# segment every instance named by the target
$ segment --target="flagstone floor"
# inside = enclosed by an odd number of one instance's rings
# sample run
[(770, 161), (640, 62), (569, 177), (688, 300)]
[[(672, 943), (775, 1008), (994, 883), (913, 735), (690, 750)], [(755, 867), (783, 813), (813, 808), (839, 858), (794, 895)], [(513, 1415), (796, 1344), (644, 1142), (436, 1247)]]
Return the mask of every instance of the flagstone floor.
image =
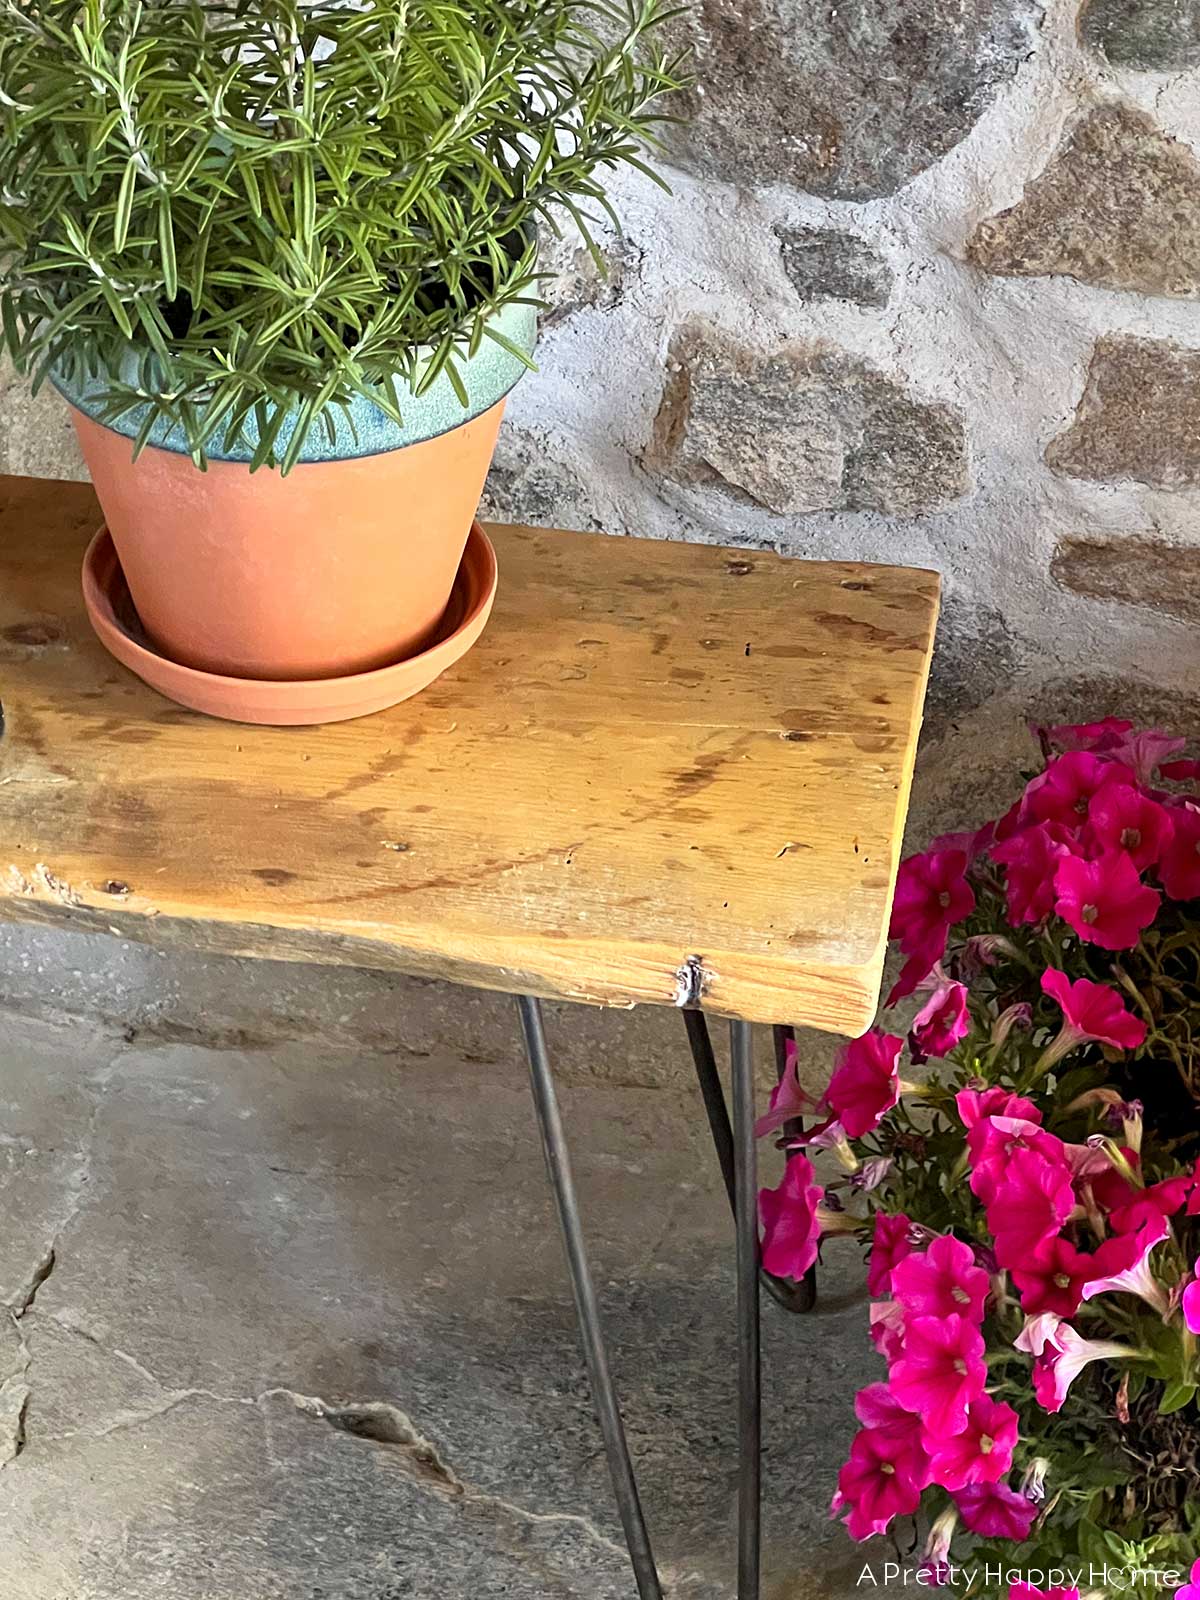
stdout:
[[(375, 1050), (335, 1038), (277, 1038), (246, 1049), (243, 1035), (0, 1012), (0, 1297), (11, 1310), (0, 1332), (0, 1598), (18, 1600), (623, 1600), (633, 1594), (589, 1398), (514, 1032), (503, 1004), (461, 1012), (465, 1050), (436, 1045), (430, 1010), (459, 1003), (434, 985), (401, 992), (393, 1045)], [(653, 1071), (667, 1017), (629, 1066), (638, 1024), (593, 1017), (573, 1044), (560, 1011), (551, 1018), (578, 1177), (634, 1453), (671, 1600), (721, 1600), (731, 1595), (734, 1489), (730, 1226), (690, 1078)], [(824, 1279), (820, 1314), (798, 1320), (767, 1306), (767, 1600), (815, 1600), (852, 1594), (861, 1559), (826, 1516), (835, 1472), (852, 1430), (850, 1393), (872, 1373), (856, 1251), (844, 1245)]]

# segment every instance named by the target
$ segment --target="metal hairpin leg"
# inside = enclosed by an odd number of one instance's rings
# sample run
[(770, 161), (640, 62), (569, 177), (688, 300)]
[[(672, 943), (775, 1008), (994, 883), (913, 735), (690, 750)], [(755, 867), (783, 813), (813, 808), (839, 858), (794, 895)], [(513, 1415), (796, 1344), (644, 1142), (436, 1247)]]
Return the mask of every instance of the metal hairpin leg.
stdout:
[(641, 1600), (662, 1600), (662, 1591), (641, 1506), (620, 1413), (609, 1369), (594, 1286), (589, 1268), (567, 1146), (553, 1082), (545, 1040), (540, 1001), (529, 996), (516, 997), (531, 1075), (533, 1095), (545, 1157), (562, 1229), (585, 1356), (617, 1503)]
[[(706, 1019), (701, 1011), (685, 1010), (683, 1014), (694, 1063), (716, 1153), (732, 1211), (736, 1218), (733, 1133)], [(811, 1310), (816, 1298), (816, 1282), (814, 1268), (801, 1283), (776, 1277), (764, 1270), (760, 1274), (763, 1286), (784, 1309), (797, 1314)], [(776, 1028), (777, 1060), (781, 1049), (780, 1035), (784, 1030)]]
[(752, 1025), (743, 1021), (731, 1021), (732, 1096), (734, 1120), (734, 1142), (739, 1442), (738, 1564), (737, 1600), (758, 1600), (760, 1573), (761, 1411), (761, 1370), (759, 1310), (759, 1262)]

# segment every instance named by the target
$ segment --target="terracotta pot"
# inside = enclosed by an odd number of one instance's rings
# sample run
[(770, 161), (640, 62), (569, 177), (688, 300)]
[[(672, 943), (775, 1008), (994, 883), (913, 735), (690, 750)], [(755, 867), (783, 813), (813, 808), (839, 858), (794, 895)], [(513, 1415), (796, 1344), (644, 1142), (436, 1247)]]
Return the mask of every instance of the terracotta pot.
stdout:
[(219, 460), (200, 473), (188, 456), (150, 446), (133, 462), (129, 440), (74, 410), (72, 419), (140, 620), (153, 642), (176, 663), (214, 673), (252, 679), (314, 679), (361, 673), (392, 664), (421, 650), (436, 628), (446, 607), (488, 471), (504, 406), (503, 400), (483, 415), (428, 441), (358, 459), (298, 465), (287, 475)]
[[(134, 409), (112, 427), (96, 420), (104, 387), (98, 379), (83, 388), (55, 379), (71, 406), (80, 443), (138, 615), (150, 642), (172, 660), (200, 671), (254, 680), (313, 680), (371, 672), (415, 654), (433, 638), (447, 606), (496, 443), (506, 395), (525, 369), (512, 353), (486, 338), (476, 356), (459, 364), (471, 402), (465, 409), (441, 376), (420, 399), (402, 397), (403, 429), (369, 403), (355, 400), (330, 441), (320, 427), (311, 432), (296, 466), (284, 477), (275, 469), (248, 470), (256, 440), (252, 425), (227, 455), (199, 471), (185, 452), (179, 430), (161, 419), (135, 462), (131, 444), (146, 412)], [(506, 338), (531, 352), (536, 331), (532, 310), (518, 306), (503, 313)]]

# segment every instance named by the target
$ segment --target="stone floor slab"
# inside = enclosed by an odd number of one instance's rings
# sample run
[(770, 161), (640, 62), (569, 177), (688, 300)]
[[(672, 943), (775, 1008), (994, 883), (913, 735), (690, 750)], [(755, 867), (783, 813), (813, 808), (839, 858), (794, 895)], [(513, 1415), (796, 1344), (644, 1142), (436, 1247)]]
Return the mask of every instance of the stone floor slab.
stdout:
[[(12, 1337), (0, 1360), (0, 1598), (10, 1600), (445, 1600), (622, 1600), (633, 1592), (593, 1415), (524, 1076), (512, 1061), (382, 1054), (296, 1040), (249, 1052), (115, 1037), (86, 1025), (0, 1017), (0, 1152), (14, 1153), (0, 1185), (0, 1252)], [(569, 1071), (562, 1099), (633, 1453), (672, 1600), (724, 1600), (732, 1594), (735, 1388), (730, 1223), (695, 1091), (686, 1081), (645, 1089)], [(767, 1570), (771, 1600), (849, 1593), (851, 1550), (826, 1517), (837, 1464), (853, 1425), (847, 1396), (873, 1373), (855, 1251), (845, 1245), (826, 1276), (821, 1314), (801, 1320), (766, 1307)], [(22, 1393), (19, 1419), (4, 1430), (5, 1373)]]

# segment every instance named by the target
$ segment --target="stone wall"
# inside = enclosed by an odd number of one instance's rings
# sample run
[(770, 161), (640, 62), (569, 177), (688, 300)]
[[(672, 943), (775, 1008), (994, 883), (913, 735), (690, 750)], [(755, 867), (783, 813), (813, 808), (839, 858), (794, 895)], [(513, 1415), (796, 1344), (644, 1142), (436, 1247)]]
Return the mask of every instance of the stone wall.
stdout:
[[(945, 573), (946, 602), (925, 762), (925, 807), (971, 809), (981, 779), (1013, 758), (1026, 711), (1109, 710), (1123, 701), (1187, 725), (1197, 682), (1200, 471), (1200, 0), (1059, 0), (698, 0), (683, 28), (695, 46), (698, 82), (662, 165), (670, 193), (631, 173), (616, 183), (624, 235), (601, 231), (607, 278), (571, 240), (547, 250), (555, 272), (537, 372), (515, 392), (486, 502), (494, 516), (668, 538), (770, 546), (795, 554), (912, 561)], [(45, 474), (80, 470), (56, 402), (0, 380), (0, 467)]]

